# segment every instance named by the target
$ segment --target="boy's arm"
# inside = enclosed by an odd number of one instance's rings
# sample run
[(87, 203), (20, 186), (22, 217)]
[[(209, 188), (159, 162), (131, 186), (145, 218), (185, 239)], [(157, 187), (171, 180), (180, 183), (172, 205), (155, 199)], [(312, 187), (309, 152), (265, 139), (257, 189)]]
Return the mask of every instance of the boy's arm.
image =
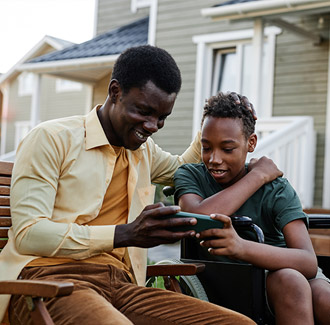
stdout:
[(179, 199), (179, 204), (183, 211), (205, 214), (218, 213), (229, 215), (234, 214), (243, 204), (247, 199), (251, 196), (261, 187), (265, 184), (283, 175), (283, 174), (277, 167), (271, 159), (264, 157), (257, 159), (251, 159), (249, 166), (250, 172), (245, 176), (234, 184), (227, 188), (205, 199), (198, 195), (191, 193), (182, 195)]
[(214, 255), (225, 255), (234, 259), (238, 259), (272, 271), (278, 270), (284, 268), (291, 268), (296, 270), (303, 274), (307, 279), (315, 277), (317, 266), (317, 260), (305, 224), (301, 218), (290, 222), (283, 228), (283, 233), (285, 237), (287, 248), (273, 246), (243, 239), (239, 237), (232, 225), (229, 217), (222, 215), (217, 215), (213, 218), (224, 222), (224, 229), (210, 229), (196, 236), (201, 239), (212, 237), (217, 237), (217, 239), (207, 240), (201, 243), (202, 246), (209, 248), (209, 252)]

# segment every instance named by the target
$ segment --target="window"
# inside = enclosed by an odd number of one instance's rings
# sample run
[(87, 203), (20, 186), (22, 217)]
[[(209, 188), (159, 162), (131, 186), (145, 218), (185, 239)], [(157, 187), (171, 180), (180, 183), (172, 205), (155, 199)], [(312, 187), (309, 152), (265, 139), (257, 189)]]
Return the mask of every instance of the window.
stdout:
[[(238, 44), (233, 47), (214, 50), (213, 78), (212, 83), (212, 90), (211, 95), (215, 95), (219, 91), (227, 92), (228, 91), (234, 91), (240, 94), (247, 96), (248, 98), (252, 98), (252, 82), (253, 66), (251, 63), (253, 59), (253, 51), (251, 42)], [(262, 80), (267, 80), (268, 65), (269, 59), (269, 47), (266, 39), (263, 45), (263, 59)], [(264, 88), (267, 83), (261, 83), (260, 100), (260, 105), (263, 106), (267, 105), (267, 97), (268, 93)]]
[(81, 83), (65, 79), (58, 79), (60, 78), (56, 79), (56, 92), (66, 92), (77, 91), (81, 91), (82, 89), (82, 85)]
[(27, 135), (31, 128), (31, 124), (30, 121), (17, 121), (19, 122), (15, 122), (15, 151), (23, 138)]
[(35, 75), (32, 73), (23, 72), (18, 78), (18, 94), (19, 96), (23, 96), (32, 95), (35, 84)]
[(274, 59), (276, 35), (278, 35), (282, 30), (273, 26), (264, 28), (264, 37), (262, 43), (263, 54), (258, 65), (262, 67), (262, 72), (260, 86), (256, 85), (256, 71), (259, 71), (255, 65), (255, 61), (254, 49), (252, 43), (254, 35), (254, 29), (241, 30), (194, 36), (192, 41), (197, 44), (196, 74), (195, 83), (194, 114), (193, 119), (193, 138), (199, 129), (203, 106), (206, 99), (220, 91), (234, 91), (248, 97), (253, 104), (253, 99), (257, 97), (258, 105), (257, 109), (259, 117), (264, 116), (271, 116), (272, 108), (273, 81), (274, 71)]

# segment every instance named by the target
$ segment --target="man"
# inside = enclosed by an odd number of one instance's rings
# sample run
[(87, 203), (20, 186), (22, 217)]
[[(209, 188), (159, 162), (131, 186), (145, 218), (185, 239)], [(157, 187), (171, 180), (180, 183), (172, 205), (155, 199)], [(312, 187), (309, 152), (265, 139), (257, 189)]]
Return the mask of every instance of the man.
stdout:
[[(149, 137), (163, 127), (166, 116), (171, 114), (174, 103), (181, 86), (180, 72), (173, 58), (164, 50), (149, 45), (128, 49), (118, 59), (114, 67), (108, 95), (104, 104), (95, 108), (86, 116), (71, 117), (43, 123), (30, 132), (20, 145), (17, 154), (12, 178), (11, 207), (13, 226), (9, 232), (9, 241), (0, 256), (0, 279), (16, 278), (57, 280), (74, 282), (75, 290), (70, 296), (46, 301), (47, 307), (56, 324), (138, 324), (142, 323), (153, 324), (238, 324), (252, 323), (248, 318), (220, 307), (178, 294), (144, 287), (146, 264), (146, 248), (165, 243), (171, 243), (195, 234), (191, 231), (177, 233), (169, 231), (167, 227), (197, 223), (195, 219), (165, 220), (162, 216), (178, 212), (179, 206), (166, 207), (159, 203), (153, 205), (154, 187), (151, 183), (170, 183), (175, 170), (184, 162), (197, 162), (200, 158), (200, 146), (198, 137), (182, 156), (174, 156), (161, 150)], [(10, 302), (9, 316), (12, 323), (29, 323), (23, 298), (13, 296)], [(4, 297), (0, 297), (0, 318), (9, 302)]]

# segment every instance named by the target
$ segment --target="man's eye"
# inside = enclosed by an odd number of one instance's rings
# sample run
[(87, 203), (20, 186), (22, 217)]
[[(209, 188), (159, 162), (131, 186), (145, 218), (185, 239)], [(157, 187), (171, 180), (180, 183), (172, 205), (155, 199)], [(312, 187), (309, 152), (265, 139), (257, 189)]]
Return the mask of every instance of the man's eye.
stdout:
[(163, 116), (159, 117), (159, 121), (165, 121), (166, 120), (168, 116), (166, 115), (167, 116)]

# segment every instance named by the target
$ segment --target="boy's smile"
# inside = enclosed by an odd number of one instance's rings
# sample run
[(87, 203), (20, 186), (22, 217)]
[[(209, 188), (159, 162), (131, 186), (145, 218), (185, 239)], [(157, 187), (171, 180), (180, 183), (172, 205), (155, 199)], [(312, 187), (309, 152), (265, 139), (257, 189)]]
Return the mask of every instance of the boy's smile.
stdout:
[(241, 119), (237, 118), (227, 118), (207, 116), (203, 122), (202, 131), (202, 158), (205, 165), (210, 173), (216, 181), (218, 183), (225, 187), (233, 184), (246, 174), (245, 164), (247, 153), (253, 151), (256, 143), (256, 135), (254, 134), (247, 139), (243, 133), (243, 127)]

